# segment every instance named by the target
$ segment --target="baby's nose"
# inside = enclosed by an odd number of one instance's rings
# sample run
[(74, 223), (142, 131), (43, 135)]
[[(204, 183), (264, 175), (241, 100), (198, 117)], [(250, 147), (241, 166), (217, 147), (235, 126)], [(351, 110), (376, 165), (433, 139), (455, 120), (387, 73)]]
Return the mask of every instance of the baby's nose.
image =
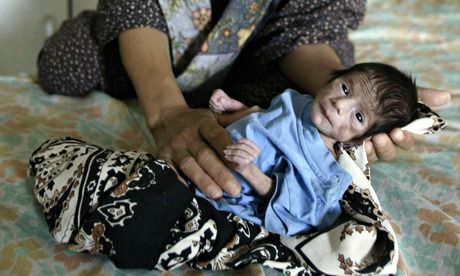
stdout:
[(342, 97), (334, 100), (333, 99), (333, 103), (337, 110), (338, 114), (343, 114), (348, 110), (350, 109), (353, 104), (353, 100), (347, 97)]

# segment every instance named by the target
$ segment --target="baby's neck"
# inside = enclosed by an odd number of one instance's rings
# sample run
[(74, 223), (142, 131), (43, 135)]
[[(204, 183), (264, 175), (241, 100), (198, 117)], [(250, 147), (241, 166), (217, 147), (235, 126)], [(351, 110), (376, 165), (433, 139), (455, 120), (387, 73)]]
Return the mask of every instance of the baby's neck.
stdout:
[(333, 154), (334, 158), (337, 158), (336, 153), (334, 149), (334, 146), (338, 141), (328, 136), (327, 136), (320, 132), (320, 136), (328, 150)]

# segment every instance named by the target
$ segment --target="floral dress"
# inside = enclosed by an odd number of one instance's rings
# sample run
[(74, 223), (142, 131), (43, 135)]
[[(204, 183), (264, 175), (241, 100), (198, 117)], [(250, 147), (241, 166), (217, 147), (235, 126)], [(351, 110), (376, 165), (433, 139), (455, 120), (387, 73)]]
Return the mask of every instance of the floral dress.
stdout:
[[(103, 90), (117, 98), (128, 98), (135, 97), (133, 86), (122, 64), (119, 52), (117, 38), (120, 33), (133, 28), (148, 27), (155, 28), (167, 34), (170, 39), (172, 63), (179, 85), (184, 93), (188, 102), (194, 105), (206, 104), (210, 92), (217, 87), (225, 89), (230, 95), (250, 105), (255, 104), (266, 107), (272, 98), (286, 88), (294, 86), (281, 74), (277, 66), (279, 59), (302, 44), (327, 43), (332, 47), (346, 66), (353, 64), (353, 48), (348, 38), (348, 30), (357, 28), (364, 15), (366, 1), (358, 0), (314, 0), (310, 1), (292, 0), (179, 1), (165, 0), (152, 1), (130, 0), (100, 0), (96, 11), (85, 11), (73, 18), (64, 22), (58, 32), (47, 40), (38, 58), (38, 77), (40, 83), (46, 92), (75, 96), (84, 95), (95, 89)], [(209, 70), (203, 69), (213, 64), (221, 64)], [(187, 87), (190, 83), (198, 79), (200, 83)]]

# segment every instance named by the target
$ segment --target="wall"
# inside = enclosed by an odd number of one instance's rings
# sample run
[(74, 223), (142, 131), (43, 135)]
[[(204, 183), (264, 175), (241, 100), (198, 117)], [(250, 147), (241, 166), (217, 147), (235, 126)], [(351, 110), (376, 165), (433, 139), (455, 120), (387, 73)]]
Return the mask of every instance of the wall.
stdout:
[[(36, 75), (36, 68), (35, 64), (38, 53), (46, 37), (45, 24), (48, 18), (50, 23), (52, 21), (57, 29), (63, 20), (67, 18), (67, 0), (0, 0), (0, 75), (17, 75), (21, 73)], [(98, 0), (74, 0), (74, 14), (84, 9), (95, 9)]]

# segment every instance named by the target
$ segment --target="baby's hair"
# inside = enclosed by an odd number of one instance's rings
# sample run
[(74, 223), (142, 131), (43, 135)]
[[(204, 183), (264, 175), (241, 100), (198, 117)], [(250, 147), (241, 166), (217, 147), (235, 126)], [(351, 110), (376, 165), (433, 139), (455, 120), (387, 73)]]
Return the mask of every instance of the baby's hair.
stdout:
[(360, 63), (343, 70), (337, 70), (333, 72), (331, 81), (335, 79), (349, 74), (362, 73), (367, 75), (370, 81), (376, 96), (377, 101), (375, 110), (377, 120), (361, 137), (350, 141), (354, 144), (361, 142), (364, 139), (378, 133), (389, 133), (392, 129), (405, 126), (414, 119), (417, 109), (417, 89), (415, 81), (412, 77), (402, 72), (393, 66), (381, 63)]

